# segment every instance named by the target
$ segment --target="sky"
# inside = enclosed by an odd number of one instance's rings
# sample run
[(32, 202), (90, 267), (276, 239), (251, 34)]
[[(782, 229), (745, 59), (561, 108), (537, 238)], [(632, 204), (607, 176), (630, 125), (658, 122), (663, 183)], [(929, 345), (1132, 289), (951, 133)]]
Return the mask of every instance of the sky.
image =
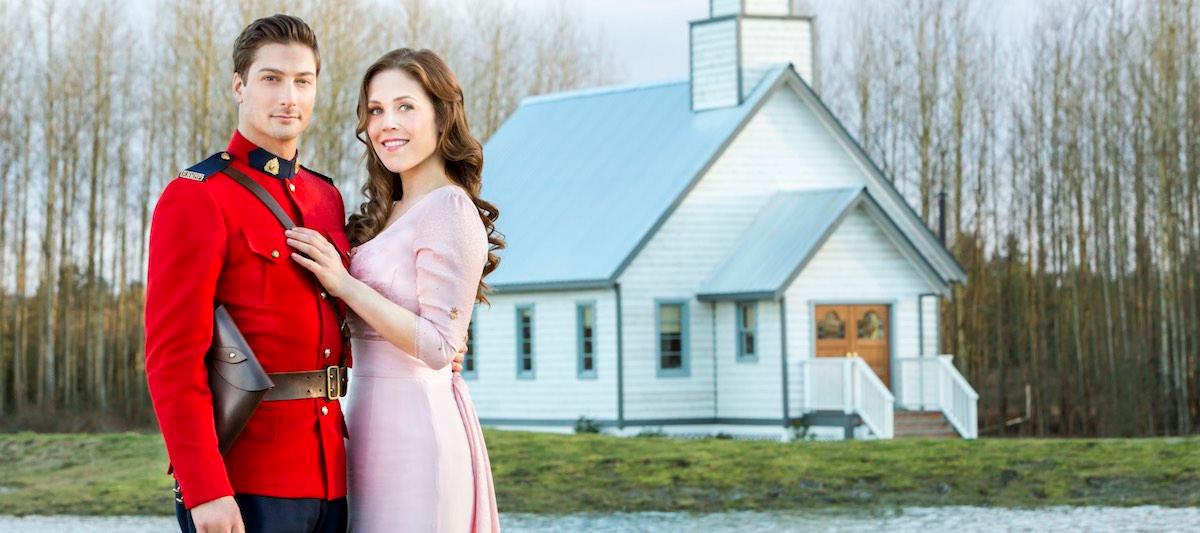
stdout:
[[(431, 0), (435, 2), (457, 3), (477, 1), (490, 2), (507, 2), (532, 11), (547, 11), (560, 4), (573, 14), (587, 32), (602, 39), (620, 67), (620, 75), (614, 79), (621, 84), (685, 79), (688, 74), (689, 22), (708, 18), (709, 0)], [(994, 12), (994, 19), (1007, 35), (1014, 36), (1026, 25), (1042, 0), (995, 0), (984, 4)], [(843, 0), (806, 0), (820, 16), (834, 18), (833, 24), (845, 15), (849, 5), (862, 5), (856, 2), (848, 4)], [(137, 5), (152, 6), (156, 0), (134, 0)], [(828, 36), (822, 36), (822, 46), (831, 46)], [(139, 9), (135, 13), (152, 13), (151, 9)]]
[(709, 0), (511, 0), (516, 4), (537, 9), (547, 9), (554, 4), (566, 3), (587, 31), (599, 35), (605, 42), (623, 71), (622, 83), (638, 83), (682, 79), (688, 75), (688, 22), (707, 18)]
[[(565, 4), (587, 31), (598, 35), (603, 39), (625, 75), (617, 80), (622, 83), (644, 83), (658, 81), (684, 79), (688, 73), (688, 26), (690, 21), (707, 19), (709, 0), (507, 0), (519, 6), (545, 10), (556, 4)], [(1039, 0), (999, 0), (988, 5), (1003, 35), (1017, 37), (1028, 23), (1037, 9)], [(834, 17), (832, 24), (837, 24), (836, 19), (844, 15), (845, 2), (838, 0), (810, 0), (809, 2), (822, 17)], [(823, 37), (822, 46), (835, 45)]]

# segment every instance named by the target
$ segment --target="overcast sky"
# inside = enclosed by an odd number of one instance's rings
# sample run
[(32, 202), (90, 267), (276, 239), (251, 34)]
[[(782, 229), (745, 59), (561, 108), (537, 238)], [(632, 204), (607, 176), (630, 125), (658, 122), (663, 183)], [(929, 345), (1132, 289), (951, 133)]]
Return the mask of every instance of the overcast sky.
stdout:
[[(707, 18), (709, 0), (565, 0), (571, 11), (588, 31), (600, 33), (625, 74), (623, 83), (637, 83), (682, 78), (687, 76), (688, 62), (688, 22)], [(518, 4), (543, 9), (553, 4), (565, 3), (563, 0), (511, 0)]]
[[(617, 79), (617, 83), (641, 83), (686, 78), (688, 71), (688, 22), (707, 18), (709, 0), (431, 0), (457, 3), (477, 1), (508, 2), (533, 11), (547, 10), (556, 5), (564, 5), (589, 33), (600, 35), (620, 66), (623, 75)], [(1026, 26), (1042, 0), (997, 0), (983, 4), (1005, 36), (1016, 36)], [(845, 18), (847, 9), (864, 4), (842, 0), (808, 0), (825, 24), (837, 25), (839, 19)], [(156, 0), (134, 0), (136, 5), (153, 6)], [(822, 46), (832, 45), (829, 35), (822, 35)], [(134, 13), (150, 14), (152, 9), (137, 8)]]
[[(637, 83), (681, 79), (687, 76), (688, 62), (688, 22), (707, 18), (709, 0), (508, 0), (516, 4), (536, 9), (545, 9), (554, 4), (566, 4), (588, 31), (599, 32), (625, 73), (622, 83)], [(1035, 12), (1038, 0), (1001, 0), (987, 6), (999, 28), (1008, 36), (1016, 36)], [(846, 4), (840, 0), (813, 0), (809, 3), (815, 7), (820, 16), (832, 19), (824, 21), (836, 24)], [(822, 45), (829, 46), (831, 41), (822, 38)]]

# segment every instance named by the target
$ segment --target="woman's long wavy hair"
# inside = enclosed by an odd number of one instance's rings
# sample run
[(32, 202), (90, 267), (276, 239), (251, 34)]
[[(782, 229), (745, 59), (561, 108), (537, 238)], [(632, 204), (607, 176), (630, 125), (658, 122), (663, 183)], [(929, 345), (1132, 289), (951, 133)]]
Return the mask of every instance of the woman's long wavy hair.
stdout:
[(463, 93), (457, 79), (443, 60), (431, 50), (400, 48), (385, 54), (367, 69), (362, 81), (357, 109), (358, 123), (355, 136), (366, 146), (366, 166), (368, 178), (361, 191), (367, 199), (349, 219), (347, 232), (352, 245), (359, 245), (376, 236), (384, 227), (393, 207), (393, 202), (401, 200), (404, 194), (401, 176), (387, 169), (375, 152), (366, 133), (370, 116), (368, 110), (368, 87), (375, 76), (386, 71), (397, 70), (408, 74), (422, 86), (433, 102), (437, 124), (440, 133), (435, 153), (444, 159), (447, 176), (467, 192), (478, 210), (487, 234), (489, 250), (476, 297), (477, 302), (489, 302), (485, 294), (490, 289), (482, 279), (496, 269), (500, 259), (494, 252), (505, 247), (504, 237), (494, 229), (499, 213), (494, 205), (480, 198), (483, 151), (480, 142), (471, 134), (465, 112)]

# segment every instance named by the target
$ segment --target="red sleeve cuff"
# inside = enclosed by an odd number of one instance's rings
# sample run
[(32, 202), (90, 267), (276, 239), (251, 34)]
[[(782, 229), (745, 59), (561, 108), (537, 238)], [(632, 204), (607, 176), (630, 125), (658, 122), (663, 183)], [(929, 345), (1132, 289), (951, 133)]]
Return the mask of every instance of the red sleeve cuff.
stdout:
[(233, 491), (223, 470), (221, 475), (198, 481), (194, 479), (186, 488), (181, 484), (181, 491), (184, 502), (184, 507), (189, 510), (197, 506), (225, 496), (233, 496)]

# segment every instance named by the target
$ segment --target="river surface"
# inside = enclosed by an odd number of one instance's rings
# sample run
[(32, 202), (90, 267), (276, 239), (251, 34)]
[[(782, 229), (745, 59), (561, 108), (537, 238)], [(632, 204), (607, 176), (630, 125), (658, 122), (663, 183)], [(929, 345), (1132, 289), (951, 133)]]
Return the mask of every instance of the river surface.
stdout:
[[(1058, 507), (1034, 509), (1016, 509), (973, 507), (922, 507), (858, 512), (842, 511), (731, 512), (704, 514), (656, 512), (603, 514), (547, 515), (505, 514), (501, 516), (502, 529), (512, 532), (684, 532), (688, 531), (719, 532), (843, 532), (979, 532), (1010, 531), (1046, 532), (1121, 531), (1200, 531), (1200, 508), (1168, 508), (1153, 506), (1136, 507)], [(117, 531), (133, 533), (179, 531), (172, 517), (0, 516), (0, 533), (95, 533)]]

